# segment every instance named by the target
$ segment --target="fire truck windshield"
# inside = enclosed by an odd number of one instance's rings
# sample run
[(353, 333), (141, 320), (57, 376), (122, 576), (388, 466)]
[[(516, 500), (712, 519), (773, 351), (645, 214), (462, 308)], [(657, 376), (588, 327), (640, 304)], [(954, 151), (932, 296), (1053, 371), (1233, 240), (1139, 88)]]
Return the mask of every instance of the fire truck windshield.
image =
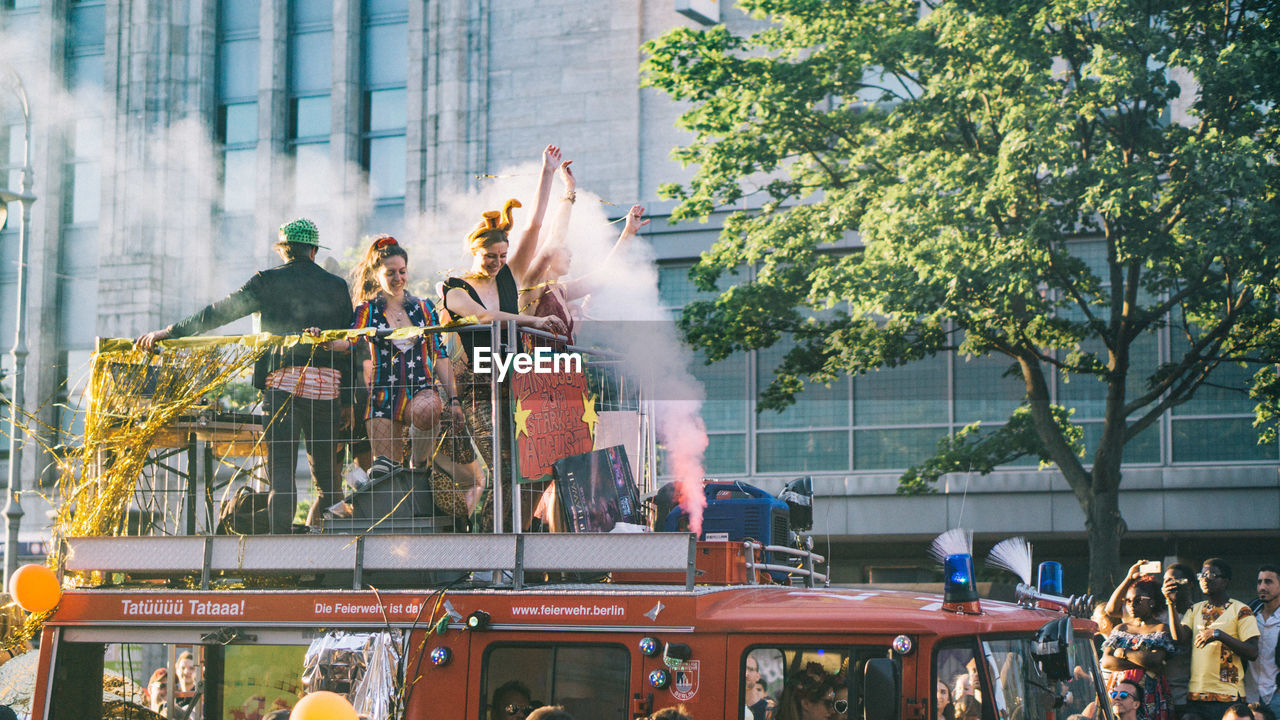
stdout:
[(1073, 643), (1071, 656), (1072, 678), (1064, 682), (1048, 679), (1031, 655), (1032, 642), (1030, 638), (987, 640), (981, 644), (992, 688), (988, 695), (992, 700), (993, 717), (997, 720), (1038, 720), (1046, 718), (1066, 719), (1077, 714), (1098, 720), (1109, 718), (1108, 704), (1100, 701), (1102, 687), (1092, 645), (1086, 637), (1077, 637)]

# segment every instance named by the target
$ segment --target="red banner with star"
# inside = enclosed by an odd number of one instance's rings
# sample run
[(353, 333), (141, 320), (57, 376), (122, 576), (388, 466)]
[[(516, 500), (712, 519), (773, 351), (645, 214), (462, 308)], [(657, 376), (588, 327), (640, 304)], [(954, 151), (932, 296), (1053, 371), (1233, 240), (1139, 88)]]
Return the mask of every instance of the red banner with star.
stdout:
[(596, 398), (590, 394), (585, 373), (547, 373), (528, 372), (515, 374), (513, 380), (514, 420), (518, 449), (518, 466), (523, 480), (539, 480), (552, 475), (552, 464), (563, 458), (591, 451), (598, 416), (595, 408)]

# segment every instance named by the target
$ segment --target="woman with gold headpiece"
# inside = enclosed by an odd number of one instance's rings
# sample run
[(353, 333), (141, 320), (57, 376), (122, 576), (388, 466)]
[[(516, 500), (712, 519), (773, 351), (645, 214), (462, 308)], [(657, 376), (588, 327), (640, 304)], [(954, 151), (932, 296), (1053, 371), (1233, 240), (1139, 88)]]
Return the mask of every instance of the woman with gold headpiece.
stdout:
[[(515, 199), (508, 200), (501, 211), (486, 211), (478, 226), (467, 236), (466, 243), (473, 260), (470, 272), (460, 277), (450, 277), (442, 284), (442, 302), (449, 317), (456, 320), (470, 317), (481, 323), (513, 321), (518, 325), (561, 334), (566, 330), (564, 322), (557, 317), (538, 317), (520, 313), (518, 290), (527, 281), (524, 276), (537, 252), (538, 238), (547, 208), (553, 174), (562, 161), (559, 147), (550, 144), (544, 150), (535, 206), (528, 224), (513, 244), (509, 237), (514, 222), (512, 210), (523, 206)], [(464, 357), (456, 368), (463, 409), (469, 429), (488, 467), (493, 468), (492, 400), (488, 378), (475, 378), (470, 366), (476, 346), (490, 347), (491, 340), (489, 331), (463, 331), (458, 333)], [(511, 467), (508, 443), (504, 442), (500, 452), (504, 476)], [(507, 411), (506, 403), (499, 404)]]

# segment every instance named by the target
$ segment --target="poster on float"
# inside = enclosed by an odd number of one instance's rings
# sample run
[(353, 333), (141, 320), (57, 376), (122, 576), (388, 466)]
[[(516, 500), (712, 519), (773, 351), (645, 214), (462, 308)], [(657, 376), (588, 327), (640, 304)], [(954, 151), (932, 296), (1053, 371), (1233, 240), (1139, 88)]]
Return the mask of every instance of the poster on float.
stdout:
[(641, 522), (638, 494), (624, 446), (616, 446), (565, 458), (554, 464), (556, 493), (569, 532), (610, 532), (618, 522), (637, 524)]
[(534, 481), (548, 478), (553, 473), (553, 466), (558, 460), (590, 451), (598, 418), (596, 411), (597, 398), (591, 394), (585, 372), (527, 372), (514, 374), (512, 382), (513, 424), (517, 442), (517, 461), (522, 481)]

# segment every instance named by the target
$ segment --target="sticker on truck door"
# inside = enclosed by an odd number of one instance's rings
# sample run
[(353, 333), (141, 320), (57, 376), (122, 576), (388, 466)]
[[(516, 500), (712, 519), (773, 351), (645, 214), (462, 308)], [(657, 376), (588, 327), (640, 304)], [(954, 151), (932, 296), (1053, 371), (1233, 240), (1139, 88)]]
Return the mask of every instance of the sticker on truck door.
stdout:
[(671, 694), (676, 700), (687, 701), (691, 699), (697, 694), (699, 681), (699, 671), (700, 661), (695, 660), (682, 663), (673, 667), (673, 680), (671, 688)]

